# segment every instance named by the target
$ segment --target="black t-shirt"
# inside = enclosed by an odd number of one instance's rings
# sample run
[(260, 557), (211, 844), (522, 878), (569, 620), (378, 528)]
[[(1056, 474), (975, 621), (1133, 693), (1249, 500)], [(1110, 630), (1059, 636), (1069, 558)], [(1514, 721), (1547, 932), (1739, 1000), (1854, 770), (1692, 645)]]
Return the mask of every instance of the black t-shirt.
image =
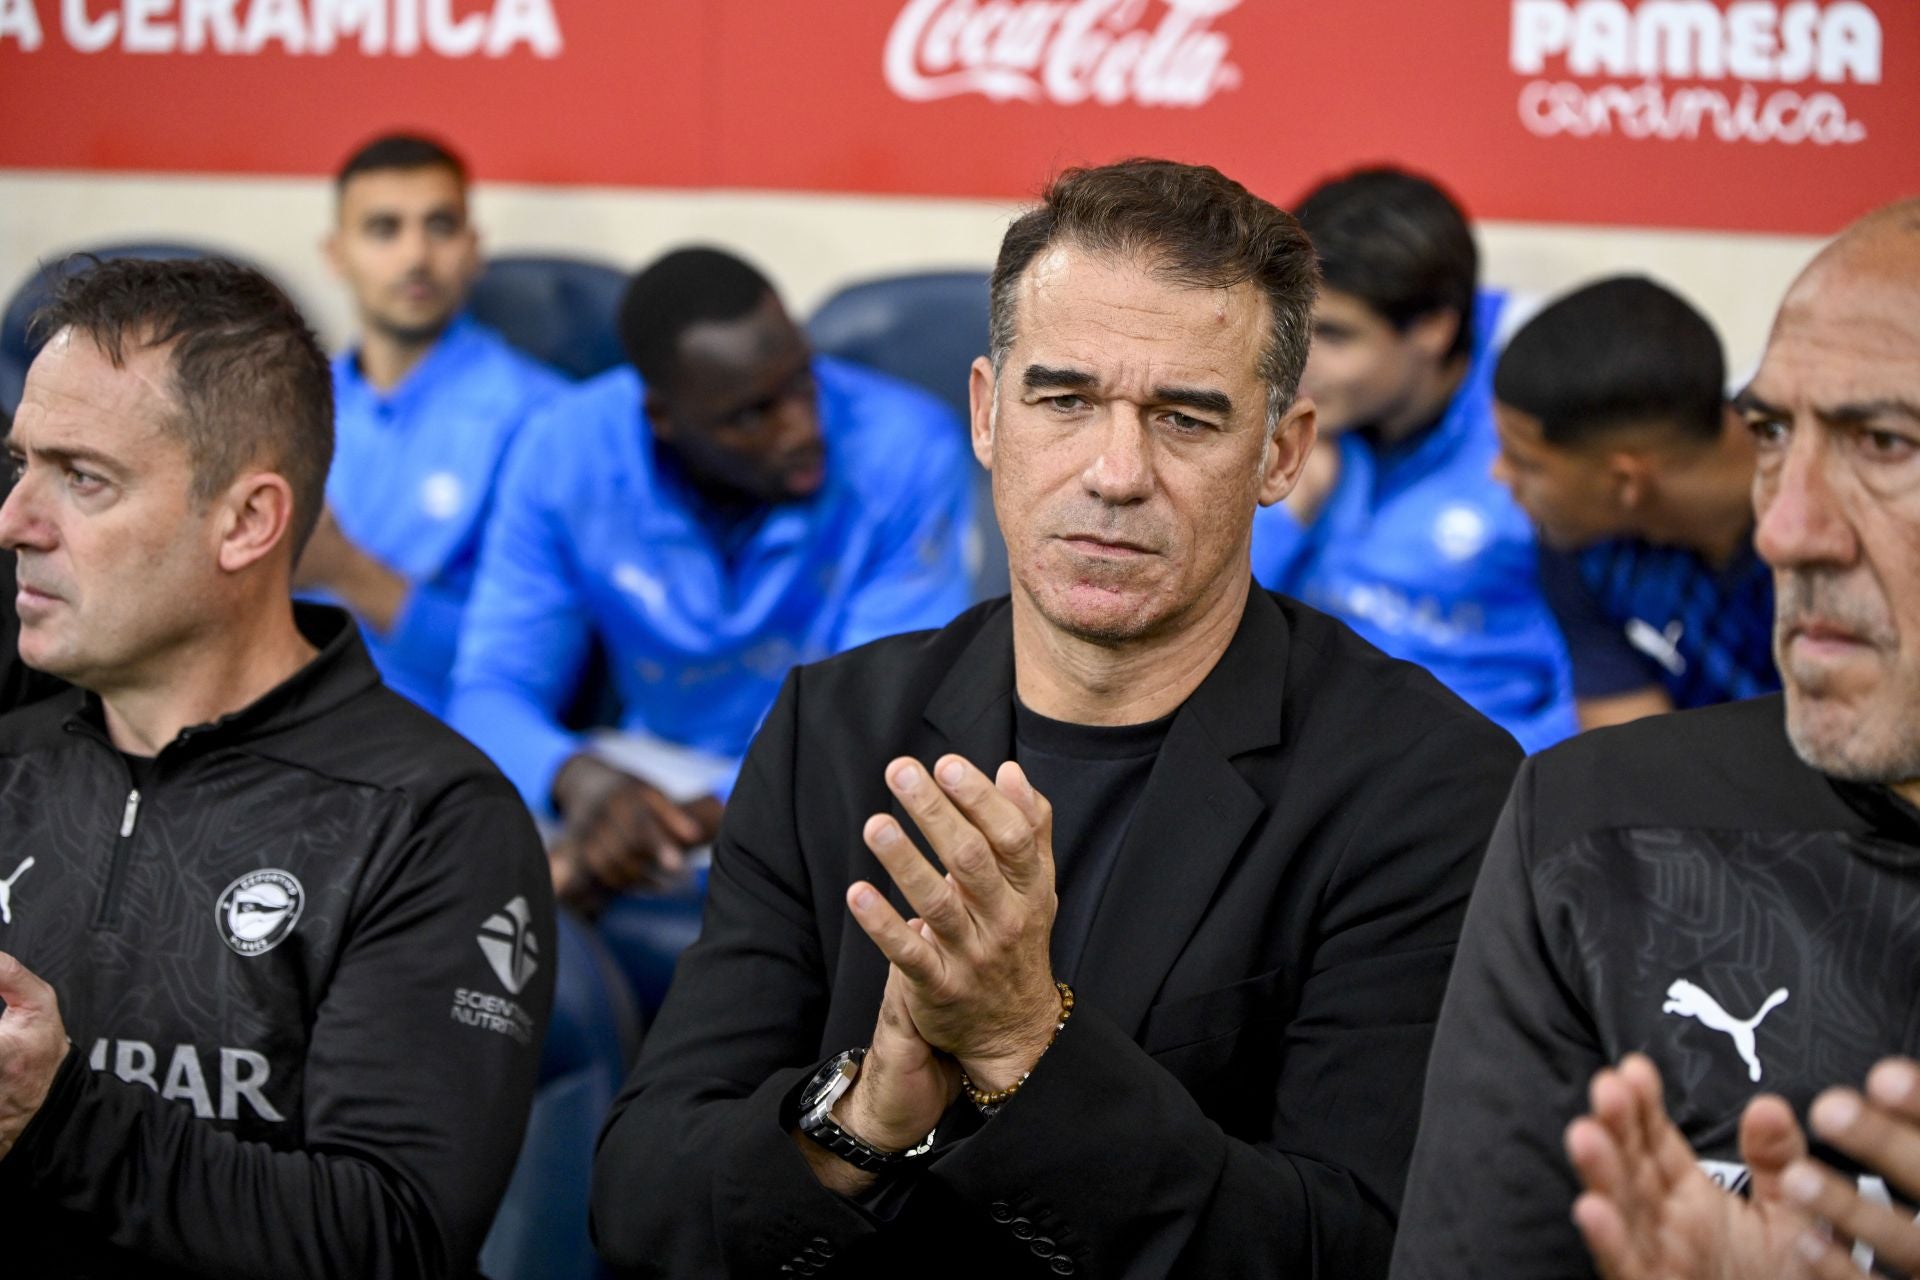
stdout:
[(1118, 857), (1140, 795), (1173, 719), (1173, 715), (1142, 724), (1115, 726), (1083, 725), (1054, 720), (1028, 709), (1016, 699), (1016, 759), (1036, 790), (1052, 803), (1058, 909), (1052, 936), (1052, 955), (1056, 976), (1071, 984), (1101, 898)]

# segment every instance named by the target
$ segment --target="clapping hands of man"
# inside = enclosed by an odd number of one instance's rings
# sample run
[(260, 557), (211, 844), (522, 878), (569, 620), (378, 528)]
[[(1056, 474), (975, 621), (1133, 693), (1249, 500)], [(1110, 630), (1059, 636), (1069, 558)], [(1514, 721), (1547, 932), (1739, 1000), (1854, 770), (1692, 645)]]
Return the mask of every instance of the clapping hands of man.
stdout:
[[(978, 1090), (998, 1091), (1020, 1083), (1050, 1044), (1061, 1015), (1061, 997), (1052, 975), (1049, 945), (1056, 907), (1050, 806), (1013, 762), (1002, 764), (993, 779), (959, 756), (936, 760), (932, 774), (912, 758), (897, 758), (886, 768), (886, 782), (947, 870), (944, 875), (917, 850), (895, 817), (877, 813), (864, 825), (863, 838), (917, 915), (904, 920), (876, 886), (864, 881), (851, 885), (846, 898), (856, 921), (892, 963), (873, 1042), (854, 1086), (834, 1110), (837, 1121), (876, 1148), (901, 1151), (923, 1140), (958, 1094), (962, 1069)], [(872, 1180), (847, 1166), (814, 1159), (815, 1169), (830, 1186), (851, 1193)]]
[[(1807, 1157), (1807, 1142), (1786, 1102), (1770, 1095), (1753, 1099), (1741, 1117), (1739, 1149), (1752, 1177), (1748, 1199), (1727, 1194), (1708, 1179), (1664, 1109), (1660, 1077), (1648, 1058), (1636, 1055), (1594, 1077), (1590, 1091), (1591, 1111), (1567, 1129), (1567, 1151), (1586, 1190), (1575, 1204), (1574, 1217), (1605, 1280), (1839, 1280), (1862, 1275), (1849, 1242), (1870, 1246), (1877, 1266), (1920, 1273), (1920, 1229), (1910, 1212), (1900, 1212), (1861, 1195), (1852, 1180)], [(1888, 1058), (1870, 1072), (1864, 1093), (1832, 1088), (1816, 1099), (1808, 1118), (1821, 1140), (1886, 1177), (1895, 1195), (1920, 1200), (1920, 1063)]]

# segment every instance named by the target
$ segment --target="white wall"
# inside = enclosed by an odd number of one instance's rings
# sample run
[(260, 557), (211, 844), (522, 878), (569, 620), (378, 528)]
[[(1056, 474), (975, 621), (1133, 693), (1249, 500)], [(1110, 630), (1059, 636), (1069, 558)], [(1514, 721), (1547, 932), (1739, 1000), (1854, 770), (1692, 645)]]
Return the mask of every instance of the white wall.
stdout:
[[(759, 262), (779, 282), (794, 309), (803, 315), (842, 282), (868, 275), (932, 267), (989, 265), (1014, 203), (846, 196), (539, 187), (483, 183), (476, 196), (476, 218), (493, 251), (567, 250), (634, 267), (669, 246), (696, 239), (726, 245)], [(293, 291), (330, 345), (343, 343), (352, 329), (346, 301), (325, 270), (317, 245), (331, 217), (330, 185), (322, 179), (84, 175), (0, 170), (0, 298), (8, 296), (39, 260), (79, 247), (127, 239), (185, 239), (233, 249), (271, 270)], [(1716, 320), (1728, 345), (1730, 372), (1741, 373), (1757, 361), (1773, 311), (1790, 280), (1819, 244), (1813, 239), (1724, 233), (1664, 232), (1489, 222), (1480, 228), (1488, 281), (1540, 298), (1599, 275), (1630, 270), (1650, 273), (1686, 293)]]

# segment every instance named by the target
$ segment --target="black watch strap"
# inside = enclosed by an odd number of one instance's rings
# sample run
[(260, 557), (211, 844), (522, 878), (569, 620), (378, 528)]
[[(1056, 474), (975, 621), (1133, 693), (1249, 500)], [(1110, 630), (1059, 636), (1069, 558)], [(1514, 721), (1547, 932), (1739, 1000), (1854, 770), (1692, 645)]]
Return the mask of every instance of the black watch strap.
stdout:
[(803, 1111), (798, 1122), (800, 1133), (863, 1172), (880, 1173), (897, 1169), (931, 1152), (937, 1131), (930, 1131), (920, 1143), (903, 1151), (885, 1151), (871, 1145), (838, 1124), (831, 1115), (831, 1107), (850, 1085), (866, 1055), (866, 1049), (855, 1049), (842, 1054), (827, 1063), (809, 1084), (803, 1099)]
[(933, 1134), (916, 1147), (897, 1152), (883, 1151), (868, 1144), (841, 1126), (829, 1114), (803, 1131), (809, 1138), (851, 1165), (865, 1172), (882, 1173), (895, 1170), (911, 1162), (931, 1149)]

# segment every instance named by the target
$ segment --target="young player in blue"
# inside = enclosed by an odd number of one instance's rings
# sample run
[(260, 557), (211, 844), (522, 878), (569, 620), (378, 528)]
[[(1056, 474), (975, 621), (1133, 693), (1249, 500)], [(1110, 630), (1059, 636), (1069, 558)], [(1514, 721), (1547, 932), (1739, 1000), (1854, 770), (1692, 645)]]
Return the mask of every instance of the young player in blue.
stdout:
[(1585, 286), (1552, 303), (1516, 332), (1493, 379), (1502, 452), (1498, 473), (1540, 529), (1543, 583), (1571, 649), (1580, 720), (1589, 729), (1654, 714), (1775, 693), (1781, 688), (1773, 651), (1774, 579), (1755, 551), (1750, 497), (1755, 455), (1752, 434), (1725, 402), (1725, 359), (1711, 323), (1683, 299), (1648, 279), (1620, 276)]
[(537, 812), (558, 812), (564, 827), (556, 848), (556, 883), (573, 898), (667, 878), (689, 849), (710, 838), (731, 776), (724, 768), (693, 787), (608, 763), (607, 752), (559, 723), (595, 638), (604, 646), (626, 738), (645, 744), (653, 761), (685, 748), (718, 762), (738, 762), (791, 666), (898, 632), (941, 626), (968, 604), (969, 456), (963, 427), (935, 397), (854, 364), (813, 356), (764, 277), (736, 258), (709, 249), (673, 252), (637, 276), (622, 307), (622, 334), (633, 362), (578, 387), (535, 416), (507, 463), (462, 638), (450, 720), (496, 760)]
[(338, 178), (338, 225), (328, 241), (329, 258), (353, 293), (362, 329), (361, 343), (333, 360), (337, 447), (327, 489), (328, 512), (301, 564), (299, 583), (306, 592), (333, 598), (353, 609), (386, 684), (438, 715), (445, 707), (462, 616), (477, 565), (481, 535), (506, 448), (532, 410), (568, 385), (562, 377), (509, 346), (499, 335), (459, 311), (479, 263), (475, 234), (466, 217), (466, 174), (459, 160), (437, 142), (395, 134), (367, 144), (350, 159)]
[(1320, 256), (1325, 284), (1315, 310), (1315, 335), (1303, 387), (1318, 407), (1329, 480), (1321, 496), (1261, 509), (1254, 526), (1253, 564), (1260, 583), (1334, 614), (1383, 651), (1423, 666), (1534, 752), (1576, 730), (1566, 646), (1541, 593), (1534, 535), (1527, 517), (1490, 474), (1499, 450), (1491, 403), (1492, 349), (1504, 298), (1476, 288), (1477, 254), (1465, 220), (1447, 196), (1424, 178), (1374, 169), (1323, 184), (1297, 211)]

